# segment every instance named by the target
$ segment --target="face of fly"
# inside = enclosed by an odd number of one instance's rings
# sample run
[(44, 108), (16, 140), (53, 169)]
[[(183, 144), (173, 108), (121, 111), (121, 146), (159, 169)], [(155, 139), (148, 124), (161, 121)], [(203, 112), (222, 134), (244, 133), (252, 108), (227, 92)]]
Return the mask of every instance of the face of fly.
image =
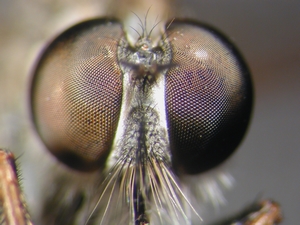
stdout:
[(242, 139), (248, 125), (252, 106), (252, 85), (248, 69), (236, 48), (220, 33), (211, 27), (189, 20), (154, 21), (149, 29), (152, 8), (147, 6), (144, 20), (135, 13), (123, 20), (108, 18), (93, 19), (73, 26), (55, 38), (43, 52), (34, 70), (31, 87), (31, 103), (32, 117), (37, 131), (46, 148), (66, 167), (50, 166), (52, 174), (57, 173), (51, 180), (53, 185), (51, 193), (45, 195), (40, 214), (44, 224), (191, 224), (193, 220), (200, 224), (202, 220), (187, 191), (192, 188), (184, 182), (184, 177), (205, 172), (220, 164), (230, 156)]

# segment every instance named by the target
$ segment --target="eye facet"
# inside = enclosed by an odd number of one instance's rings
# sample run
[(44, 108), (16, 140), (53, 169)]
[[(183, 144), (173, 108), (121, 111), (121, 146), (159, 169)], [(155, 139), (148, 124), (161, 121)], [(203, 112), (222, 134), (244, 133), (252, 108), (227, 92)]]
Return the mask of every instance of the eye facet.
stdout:
[(170, 43), (172, 52), (172, 64), (178, 66), (170, 68), (166, 76), (166, 101), (168, 126), (174, 167), (187, 173), (198, 173), (209, 169), (216, 166), (225, 160), (234, 150), (240, 142), (245, 132), (249, 122), (252, 105), (252, 88), (249, 71), (234, 46), (219, 33), (208, 27), (191, 22), (174, 21), (167, 30), (168, 39)]
[(66, 31), (54, 40), (44, 53), (38, 64), (34, 74), (31, 92), (33, 118), (38, 131), (48, 149), (61, 161), (73, 168), (88, 171), (97, 169), (103, 165), (109, 153), (118, 122), (122, 96), (122, 74), (117, 62), (117, 49), (119, 40), (123, 33), (122, 26), (116, 21), (101, 19), (82, 23), (75, 26)]

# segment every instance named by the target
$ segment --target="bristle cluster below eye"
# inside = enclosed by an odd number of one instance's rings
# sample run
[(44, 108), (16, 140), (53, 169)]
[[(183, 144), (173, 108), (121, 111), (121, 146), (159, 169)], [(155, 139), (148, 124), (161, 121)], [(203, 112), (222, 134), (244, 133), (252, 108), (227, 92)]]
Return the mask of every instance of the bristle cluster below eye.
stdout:
[[(101, 194), (95, 207), (90, 215), (90, 219), (93, 215), (98, 218), (101, 225), (111, 223), (115, 224), (126, 223), (130, 221), (136, 221), (136, 217), (139, 218), (143, 216), (147, 220), (152, 221), (148, 224), (172, 224), (176, 225), (187, 224), (191, 224), (190, 215), (197, 216), (199, 221), (202, 220), (181, 189), (178, 179), (172, 171), (171, 167), (165, 161), (158, 158), (156, 154), (152, 153), (148, 155), (143, 163), (136, 163), (134, 159), (129, 163), (124, 157), (117, 161), (114, 167), (109, 171), (108, 175), (100, 187)], [(140, 195), (147, 210), (147, 215), (136, 215), (137, 211), (136, 207), (137, 201), (136, 192), (134, 191), (137, 186)], [(146, 172), (141, 177), (140, 174), (142, 170)]]

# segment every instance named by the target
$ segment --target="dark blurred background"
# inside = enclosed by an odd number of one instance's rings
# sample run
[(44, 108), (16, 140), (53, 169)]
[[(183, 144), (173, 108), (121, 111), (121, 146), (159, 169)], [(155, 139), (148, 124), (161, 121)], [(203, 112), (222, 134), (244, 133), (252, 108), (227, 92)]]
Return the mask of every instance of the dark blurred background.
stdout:
[[(236, 188), (226, 196), (228, 205), (220, 208), (225, 214), (237, 211), (246, 204), (260, 198), (272, 198), (279, 202), (282, 206), (284, 214), (284, 225), (298, 224), (300, 205), (300, 150), (299, 143), (300, 133), (300, 1), (260, 0), (243, 1), (239, 0), (187, 0), (178, 2), (182, 5), (179, 16), (193, 18), (211, 25), (222, 31), (237, 45), (252, 71), (255, 90), (255, 105), (252, 122), (247, 136), (237, 152), (230, 160), (230, 171), (236, 180)], [(30, 70), (38, 52), (47, 40), (70, 25), (83, 19), (105, 14), (100, 6), (102, 0), (72, 1), (27, 0), (21, 1), (0, 0), (0, 146), (15, 151), (18, 156), (26, 155), (26, 149), (36, 145), (32, 134), (27, 110), (28, 104), (27, 96)]]

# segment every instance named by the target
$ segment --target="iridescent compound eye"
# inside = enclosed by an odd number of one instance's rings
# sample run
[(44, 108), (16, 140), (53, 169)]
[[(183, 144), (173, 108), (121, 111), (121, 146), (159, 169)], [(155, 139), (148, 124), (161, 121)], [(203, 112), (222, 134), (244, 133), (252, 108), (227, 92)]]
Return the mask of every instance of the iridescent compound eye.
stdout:
[(172, 54), (172, 63), (178, 66), (170, 68), (166, 76), (166, 96), (167, 114), (172, 155), (173, 155), (173, 163), (177, 169), (182, 170), (188, 173), (198, 173), (214, 167), (224, 161), (234, 150), (240, 142), (244, 135), (249, 122), (252, 105), (252, 88), (249, 71), (237, 51), (231, 43), (227, 41), (223, 35), (208, 27), (191, 22), (182, 22), (178, 21), (172, 23), (167, 31), (167, 35), (171, 46)]
[[(208, 27), (188, 21), (175, 21), (168, 28), (156, 48), (146, 44), (133, 46), (129, 45), (121, 24), (113, 20), (98, 19), (82, 23), (71, 28), (56, 38), (43, 53), (34, 73), (31, 92), (33, 120), (38, 131), (47, 148), (61, 161), (72, 168), (85, 171), (91, 171), (104, 166), (111, 151), (117, 131), (123, 108), (133, 100), (138, 104), (125, 112), (136, 112), (139, 118), (136, 124), (142, 128), (124, 128), (125, 132), (133, 130), (132, 138), (138, 140), (130, 142), (131, 135), (123, 134), (129, 139), (120, 143), (143, 143), (139, 149), (148, 148), (149, 152), (156, 145), (160, 146), (157, 130), (162, 128), (155, 128), (149, 133), (151, 116), (143, 118), (140, 113), (148, 108), (154, 112), (156, 105), (155, 100), (151, 101), (150, 92), (162, 81), (164, 85), (164, 94), (158, 97), (164, 99), (165, 109), (155, 113), (155, 119), (166, 118), (166, 132), (170, 140), (161, 139), (165, 148), (158, 151), (170, 152), (173, 166), (175, 170), (187, 173), (198, 173), (209, 169), (223, 162), (235, 149), (243, 137), (249, 122), (252, 104), (252, 87), (248, 70), (236, 49), (219, 33)], [(134, 85), (138, 85), (138, 80), (141, 80), (141, 98), (136, 93), (132, 98), (128, 87), (134, 89)], [(135, 117), (131, 116), (124, 116), (127, 126), (135, 126), (129, 120)], [(156, 139), (151, 145), (149, 141), (154, 135)], [(128, 85), (124, 85), (124, 80), (133, 81)], [(124, 77), (129, 74), (131, 78)]]
[(75, 26), (66, 31), (53, 41), (43, 54), (38, 64), (34, 74), (31, 93), (33, 118), (38, 131), (47, 148), (61, 161), (72, 168), (88, 171), (96, 169), (102, 166), (108, 155), (111, 147), (119, 117), (122, 95), (122, 75), (117, 60), (117, 50), (119, 39), (124, 34), (121, 26), (118, 22), (99, 19), (83, 23)]

